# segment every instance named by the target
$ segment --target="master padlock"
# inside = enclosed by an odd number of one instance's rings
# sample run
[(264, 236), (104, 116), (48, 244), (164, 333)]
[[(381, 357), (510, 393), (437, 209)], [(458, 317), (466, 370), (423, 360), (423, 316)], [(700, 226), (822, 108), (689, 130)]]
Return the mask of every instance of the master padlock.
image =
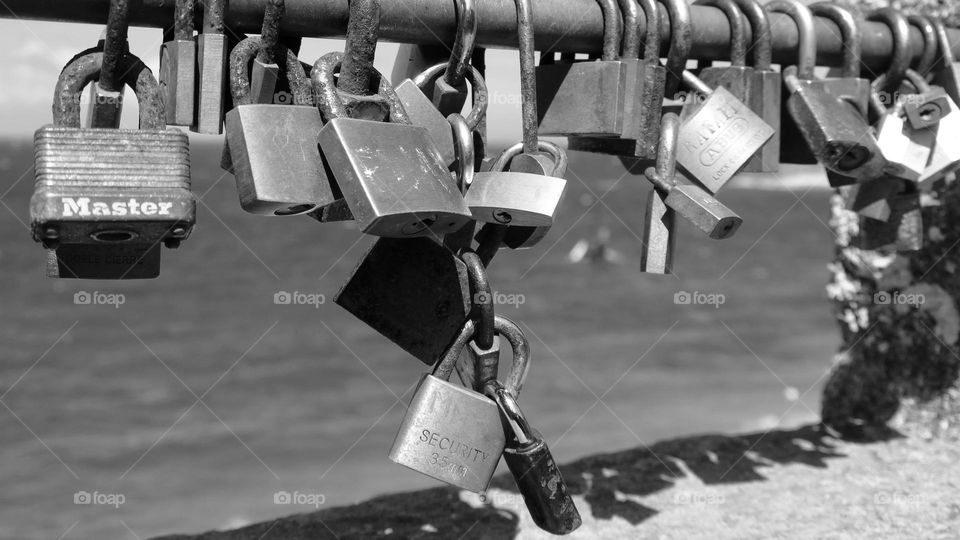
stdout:
[(389, 82), (380, 74), (380, 95), (390, 106), (391, 123), (350, 118), (334, 83), (334, 74), (342, 61), (343, 53), (329, 53), (318, 60), (311, 74), (317, 94), (320, 109), (327, 121), (319, 136), (321, 151), (352, 214), (362, 232), (378, 236), (406, 238), (422, 235), (440, 236), (458, 230), (473, 219), (426, 128), (412, 125)]
[[(421, 473), (473, 492), (485, 491), (495, 471), (506, 442), (498, 408), (494, 401), (478, 392), (449, 382), (458, 360), (468, 342), (472, 340), (476, 331), (476, 322), (468, 320), (449, 349), (443, 354), (432, 374), (424, 375), (412, 399), (389, 455), (391, 460)], [(519, 385), (528, 369), (529, 357), (519, 352), (529, 350), (518, 343), (511, 343), (514, 349), (511, 380), (516, 381), (516, 385), (506, 387), (513, 396), (521, 390)], [(495, 328), (501, 335), (509, 337), (517, 334), (517, 325), (506, 318), (496, 317)]]
[(323, 125), (319, 111), (313, 104), (312, 87), (299, 60), (292, 52), (282, 48), (286, 58), (286, 71), (294, 97), (294, 105), (257, 104), (252, 102), (248, 67), (262, 48), (260, 38), (252, 37), (243, 41), (235, 47), (231, 54), (231, 91), (235, 108), (226, 115), (226, 138), (233, 164), (241, 206), (245, 211), (256, 214), (285, 216), (302, 214), (333, 203), (338, 199), (325, 170), (318, 146), (318, 138)]
[[(159, 243), (175, 247), (191, 233), (195, 222), (195, 201), (190, 189), (189, 144), (185, 133), (166, 128), (159, 86), (149, 69), (136, 57), (128, 54), (120, 69), (124, 83), (135, 89), (140, 105), (140, 129), (94, 129), (81, 127), (79, 98), (84, 87), (99, 76), (104, 54), (94, 53), (76, 58), (62, 72), (57, 84), (54, 105), (54, 125), (40, 128), (34, 136), (36, 186), (31, 201), (31, 229), (34, 239), (48, 248), (72, 246), (63, 250), (55, 276), (95, 279), (124, 279), (156, 277), (159, 273)], [(83, 261), (87, 245), (92, 245), (89, 260)]]

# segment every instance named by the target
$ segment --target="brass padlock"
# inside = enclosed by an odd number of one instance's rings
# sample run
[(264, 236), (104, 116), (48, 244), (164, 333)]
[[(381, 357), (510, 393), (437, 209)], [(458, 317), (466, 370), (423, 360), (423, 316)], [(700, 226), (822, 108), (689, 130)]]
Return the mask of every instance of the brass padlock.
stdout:
[[(449, 349), (443, 354), (432, 374), (424, 375), (412, 399), (389, 455), (392, 461), (434, 478), (473, 492), (485, 491), (495, 471), (506, 442), (496, 403), (482, 394), (448, 382), (467, 343), (472, 340), (476, 326), (473, 320), (468, 320)], [(520, 381), (528, 370), (529, 357), (521, 352), (529, 350), (520, 343), (511, 343), (514, 349), (511, 379)], [(500, 334), (508, 337), (518, 334), (516, 324), (502, 317), (496, 317), (495, 326)], [(517, 386), (507, 386), (507, 391), (515, 396), (521, 389)]]
[(598, 0), (604, 17), (604, 37), (603, 54), (600, 60), (593, 60), (569, 62), (555, 62), (554, 53), (548, 51), (541, 56), (541, 63), (536, 69), (538, 131), (539, 135), (571, 135), (617, 137), (621, 135), (624, 124), (633, 120), (624, 118), (627, 70), (626, 64), (618, 59), (622, 33), (619, 24), (620, 11), (615, 0)]
[[(103, 264), (89, 264), (59, 271), (60, 275), (98, 279), (114, 279), (157, 276), (160, 257), (150, 250), (161, 243), (174, 248), (191, 233), (195, 222), (196, 204), (190, 189), (189, 143), (185, 133), (166, 128), (159, 86), (149, 69), (135, 56), (129, 54), (121, 66), (122, 80), (135, 91), (140, 103), (140, 130), (81, 128), (79, 99), (84, 85), (97, 77), (102, 68), (103, 53), (94, 53), (74, 59), (61, 73), (55, 94), (54, 125), (40, 128), (34, 136), (36, 186), (31, 201), (31, 229), (34, 239), (50, 249), (70, 244), (102, 246), (91, 250), (103, 257)], [(147, 257), (157, 265), (124, 272), (110, 254), (127, 256), (134, 252)], [(69, 263), (67, 259), (82, 262), (77, 248), (64, 250), (60, 261)], [(128, 269), (142, 262), (134, 258), (125, 258)], [(141, 246), (133, 251), (126, 246)]]
[(334, 81), (334, 73), (342, 61), (343, 53), (329, 53), (317, 61), (311, 74), (316, 90), (320, 108), (328, 122), (318, 135), (321, 151), (353, 216), (362, 232), (378, 236), (406, 238), (421, 235), (441, 236), (460, 229), (473, 218), (449, 172), (439, 158), (440, 154), (425, 128), (411, 125), (389, 82), (380, 74), (380, 95), (389, 103), (392, 122), (382, 122), (349, 118)]
[(224, 113), (224, 97), (228, 52), (227, 39), (225, 35), (224, 15), (227, 0), (204, 0), (203, 25), (197, 41), (199, 86), (196, 102), (197, 111), (194, 125), (191, 129), (197, 133), (218, 135), (222, 133), (222, 121)]
[(197, 43), (194, 34), (194, 16), (195, 0), (176, 0), (174, 11), (174, 40), (162, 44), (160, 52), (160, 61), (159, 82), (164, 100), (167, 125), (191, 127), (194, 123), (195, 107), (197, 53)]
[(753, 53), (752, 65), (753, 73), (747, 93), (751, 110), (759, 116), (774, 129), (774, 135), (754, 155), (743, 168), (742, 172), (777, 172), (779, 168), (782, 82), (780, 73), (772, 69), (772, 37), (769, 20), (763, 7), (758, 0), (734, 0), (746, 16), (751, 26), (752, 42), (750, 46)]
[(250, 82), (247, 77), (248, 67), (261, 48), (260, 38), (248, 38), (236, 46), (231, 54), (231, 90), (235, 107), (226, 116), (226, 139), (230, 149), (241, 207), (246, 211), (255, 214), (285, 216), (307, 213), (319, 206), (327, 206), (338, 199), (325, 170), (318, 146), (318, 138), (323, 125), (318, 109), (314, 105), (312, 87), (299, 60), (292, 52), (282, 48), (287, 60), (286, 70), (295, 98), (294, 105), (255, 104), (251, 102)]

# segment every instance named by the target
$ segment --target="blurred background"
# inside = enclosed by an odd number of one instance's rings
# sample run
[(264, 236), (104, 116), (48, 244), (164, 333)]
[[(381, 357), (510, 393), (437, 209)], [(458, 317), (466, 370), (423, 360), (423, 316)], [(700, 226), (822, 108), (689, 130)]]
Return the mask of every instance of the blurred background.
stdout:
[[(199, 200), (197, 229), (178, 251), (164, 250), (160, 280), (108, 282), (45, 279), (45, 254), (26, 229), (33, 178), (32, 132), (48, 121), (56, 75), (72, 54), (97, 42), (100, 27), (3, 20), (0, 41), (2, 49), (0, 188), (0, 275), (5, 285), (0, 320), (0, 486), (0, 538), (132, 538), (233, 527), (278, 516), (356, 502), (379, 494), (433, 486), (435, 482), (388, 461), (387, 454), (423, 366), (338, 307), (332, 299), (374, 239), (361, 236), (351, 224), (320, 224), (308, 218), (264, 218), (246, 214), (239, 207), (233, 178), (219, 170), (220, 140), (192, 134), (193, 186)], [(626, 173), (616, 159), (571, 152), (567, 195), (559, 220), (546, 240), (529, 251), (502, 250), (490, 268), (493, 291), (514, 300), (497, 311), (521, 323), (532, 345), (532, 371), (521, 400), (528, 417), (547, 438), (558, 461), (650, 444), (659, 439), (705, 432), (741, 432), (791, 426), (815, 420), (820, 386), (839, 341), (823, 288), (832, 251), (826, 180), (816, 168), (788, 168), (778, 175), (745, 175), (719, 197), (746, 220), (736, 237), (716, 242), (681, 222), (675, 276), (643, 275), (639, 270), (644, 207), (649, 187), (643, 177)], [(516, 52), (489, 51), (490, 129), (493, 151), (518, 141), (520, 132)], [(570, 253), (605, 232), (621, 263), (571, 264)], [(131, 49), (156, 70), (161, 32), (131, 28)], [(306, 40), (301, 57), (309, 62), (343, 42)], [(390, 74), (397, 47), (386, 43), (378, 49), (378, 68)], [(275, 503), (276, 492), (309, 494), (306, 505)], [(316, 300), (300, 305), (276, 305), (278, 292)], [(684, 296), (715, 299), (712, 304), (676, 302)], [(125, 124), (133, 127), (136, 108), (128, 105)], [(84, 299), (112, 299), (109, 304), (84, 303)], [(107, 504), (83, 504), (85, 495)]]

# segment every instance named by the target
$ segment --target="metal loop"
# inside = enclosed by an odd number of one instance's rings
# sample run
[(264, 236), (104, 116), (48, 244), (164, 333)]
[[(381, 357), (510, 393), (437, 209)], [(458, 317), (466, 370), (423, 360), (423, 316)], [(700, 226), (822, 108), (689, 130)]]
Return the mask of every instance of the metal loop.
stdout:
[(661, 135), (657, 150), (656, 173), (663, 180), (671, 183), (675, 183), (676, 170), (676, 160), (678, 145), (679, 127), (680, 123), (679, 118), (675, 113), (665, 113), (661, 120)]
[(474, 50), (478, 27), (478, 18), (475, 5), (475, 0), (454, 0), (457, 18), (457, 32), (443, 80), (453, 87), (457, 87), (462, 84), (468, 67)]
[(109, 92), (119, 91), (122, 87), (125, 74), (120, 71), (125, 62), (125, 57), (128, 53), (129, 5), (129, 0), (111, 0), (110, 5), (106, 30), (104, 39), (102, 68), (98, 77), (99, 88)]
[(797, 75), (800, 79), (809, 80), (814, 79), (814, 70), (816, 63), (817, 45), (813, 14), (810, 9), (798, 0), (774, 0), (764, 5), (767, 13), (783, 13), (789, 15), (794, 21), (798, 29), (799, 40), (798, 47)]
[(483, 392), (498, 404), (498, 407), (515, 437), (519, 446), (523, 447), (535, 441), (537, 437), (520, 407), (516, 397), (510, 394), (501, 382), (493, 380), (484, 385)]
[(349, 0), (349, 15), (344, 49), (339, 87), (343, 92), (360, 96), (372, 95), (373, 79), (375, 75), (374, 60), (379, 33), (381, 5), (379, 0)]
[[(551, 142), (542, 140), (538, 142), (538, 150), (547, 153), (553, 160), (554, 168), (550, 176), (559, 177), (563, 177), (566, 171), (568, 160), (567, 154), (562, 148)], [(509, 165), (511, 160), (522, 153), (527, 153), (525, 147), (522, 143), (518, 143), (503, 151), (495, 160), (490, 169), (492, 171), (505, 171)]]
[(475, 164), (476, 158), (475, 147), (473, 137), (473, 131), (460, 113), (455, 113), (448, 116), (447, 119), (451, 126), (453, 134), (455, 151), (457, 164), (457, 175), (458, 187), (463, 194), (473, 182), (475, 174)]
[(861, 70), (862, 34), (861, 27), (852, 11), (832, 2), (821, 1), (810, 5), (809, 8), (814, 15), (828, 19), (838, 26), (843, 44), (843, 62), (841, 70), (841, 77), (848, 78), (859, 78)]
[(489, 349), (493, 346), (495, 333), (494, 328), (494, 317), (495, 317), (492, 292), (485, 268), (479, 256), (471, 251), (466, 251), (461, 257), (467, 268), (470, 285), (472, 316), (477, 322), (474, 340), (480, 349)]
[(646, 22), (644, 40), (643, 59), (649, 62), (659, 64), (659, 55), (661, 42), (660, 35), (660, 14), (656, 0), (636, 0), (644, 15)]
[(938, 43), (937, 31), (930, 18), (922, 15), (915, 15), (908, 15), (908, 21), (910, 25), (919, 29), (923, 37), (924, 43), (923, 53), (912, 68), (921, 75), (926, 76), (933, 68), (937, 61)]
[(750, 23), (752, 38), (751, 46), (753, 53), (753, 67), (757, 70), (770, 71), (772, 67), (772, 34), (770, 28), (769, 18), (758, 0), (734, 0), (745, 15)]
[(696, 0), (695, 5), (711, 6), (720, 9), (727, 18), (731, 34), (730, 55), (731, 65), (735, 67), (742, 67), (746, 66), (747, 44), (746, 25), (744, 15), (736, 4), (731, 0)]
[(265, 64), (273, 64), (277, 63), (276, 58), (278, 53), (277, 48), (279, 41), (279, 28), (285, 12), (285, 0), (269, 0), (265, 9), (263, 24), (260, 37), (261, 45), (258, 57), (259, 61)]
[[(467, 65), (465, 69), (465, 79), (470, 83), (474, 96), (472, 109), (465, 118), (467, 123), (471, 130), (475, 130), (487, 111), (489, 99), (485, 80), (479, 71), (471, 65)], [(443, 72), (446, 78), (446, 70), (450, 67), (445, 63), (439, 63), (428, 68), (416, 76), (412, 81), (422, 90)]]
[(194, 22), (196, 0), (177, 0), (175, 5), (174, 14), (174, 40), (181, 41), (188, 41), (192, 40), (195, 29), (195, 20)]
[[(639, 30), (639, 13), (640, 9), (636, 0), (619, 0), (619, 4), (623, 25), (622, 39), (619, 48), (620, 52), (619, 59), (639, 59), (640, 51), (641, 44)], [(604, 60), (607, 60), (607, 43), (605, 34), (604, 39)], [(602, 9), (606, 2), (600, 2)], [(604, 16), (606, 21), (606, 13)]]
[(223, 34), (225, 30), (225, 24), (224, 20), (227, 0), (204, 0), (203, 26), (202, 30), (204, 33)]
[[(508, 393), (515, 398), (519, 395), (528, 374), (530, 366), (530, 354), (529, 343), (519, 326), (511, 320), (500, 316), (494, 316), (494, 327), (496, 334), (505, 337), (510, 344), (512, 350), (513, 362), (511, 371), (506, 381), (503, 385)], [(475, 336), (477, 329), (477, 323), (472, 319), (467, 319), (454, 341), (434, 368), (433, 375), (444, 380), (448, 380), (456, 367), (457, 361), (466, 346)]]
[[(55, 91), (53, 109), (54, 124), (63, 127), (80, 128), (80, 99), (82, 90), (99, 76), (103, 63), (103, 53), (92, 53), (75, 59), (63, 69), (58, 80)], [(139, 104), (139, 121), (140, 129), (153, 130), (161, 130), (166, 128), (163, 102), (161, 98), (159, 84), (149, 68), (136, 56), (127, 54), (123, 66), (123, 82), (135, 91)]]
[(531, 0), (515, 0), (517, 17), (518, 41), (521, 87), (521, 107), (523, 142), (525, 151), (529, 153), (535, 153), (538, 145), (538, 126), (535, 51), (533, 16)]
[(882, 8), (872, 11), (867, 17), (867, 21), (883, 22), (890, 28), (893, 39), (893, 50), (890, 63), (886, 71), (875, 82), (878, 91), (895, 92), (903, 80), (911, 61), (911, 53), (909, 37), (910, 31), (907, 18), (892, 8)]
[[(335, 75), (344, 60), (344, 53), (330, 52), (318, 59), (311, 73), (312, 82), (316, 95), (317, 105), (326, 120), (336, 118), (348, 118), (349, 114), (340, 96), (340, 92), (335, 81)], [(396, 123), (410, 124), (411, 122), (393, 88), (385, 77), (374, 68), (372, 73), (379, 78), (379, 91), (378, 95), (388, 103), (390, 110), (390, 121)]]
[(915, 89), (917, 93), (921, 94), (930, 92), (932, 89), (930, 84), (921, 73), (913, 69), (908, 69), (905, 74), (905, 78)]
[(692, 47), (692, 23), (690, 7), (685, 0), (663, 0), (669, 17), (670, 37), (670, 44), (667, 55), (666, 66), (667, 74), (665, 88), (665, 96), (670, 99), (677, 95), (682, 85), (683, 75)]

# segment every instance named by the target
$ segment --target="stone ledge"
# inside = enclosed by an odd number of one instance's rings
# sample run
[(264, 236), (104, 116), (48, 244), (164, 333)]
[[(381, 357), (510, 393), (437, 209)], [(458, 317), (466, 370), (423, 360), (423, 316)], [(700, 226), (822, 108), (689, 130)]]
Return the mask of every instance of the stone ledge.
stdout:
[[(625, 538), (956, 538), (960, 531), (960, 447), (940, 440), (906, 437), (891, 429), (867, 441), (851, 442), (832, 437), (820, 426), (812, 425), (793, 430), (732, 436), (704, 435), (659, 442), (651, 447), (583, 458), (562, 468), (585, 522), (570, 538), (620, 539)], [(447, 487), (379, 497), (360, 504), (281, 518), (231, 531), (209, 532), (195, 536), (165, 536), (162, 540), (329, 539), (404, 538), (526, 539), (553, 538), (533, 525), (510, 477), (496, 477), (484, 503), (474, 494)]]

